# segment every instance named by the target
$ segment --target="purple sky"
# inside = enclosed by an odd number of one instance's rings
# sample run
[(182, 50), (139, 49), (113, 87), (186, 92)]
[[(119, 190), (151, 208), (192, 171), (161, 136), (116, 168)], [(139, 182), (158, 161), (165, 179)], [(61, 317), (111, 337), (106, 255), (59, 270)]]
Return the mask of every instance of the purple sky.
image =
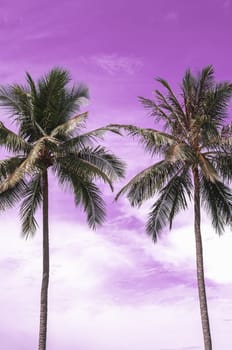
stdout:
[[(28, 1), (2, 0), (0, 6), (0, 37), (1, 47), (0, 70), (0, 83), (23, 81), (26, 70), (36, 78), (55, 65), (69, 69), (75, 81), (82, 81), (88, 84), (91, 96), (88, 129), (114, 122), (132, 123), (145, 126), (150, 122), (137, 100), (138, 95), (151, 97), (153, 89), (157, 86), (153, 78), (159, 76), (166, 78), (176, 88), (187, 67), (197, 70), (208, 64), (214, 64), (217, 80), (232, 79), (232, 54), (231, 45), (232, 23), (232, 2), (228, 0), (191, 1), (187, 0), (155, 0), (134, 1), (130, 0)], [(48, 350), (80, 349), (85, 350), (177, 350), (203, 349), (195, 276), (194, 246), (191, 209), (178, 217), (171, 233), (164, 236), (156, 247), (144, 234), (143, 229), (149, 202), (139, 210), (130, 207), (125, 197), (115, 204), (109, 190), (105, 191), (108, 204), (108, 219), (104, 227), (93, 233), (87, 227), (83, 216), (74, 206), (70, 194), (57, 191), (56, 183), (51, 183), (51, 279), (49, 301)], [(3, 280), (0, 296), (0, 332), (2, 349), (32, 350), (36, 348), (39, 316), (39, 300), (41, 276), (41, 231), (32, 239), (25, 242), (20, 236), (20, 230), (16, 210), (1, 214), (0, 272)], [(232, 349), (231, 327), (232, 317), (232, 275), (228, 267), (232, 265), (231, 249), (232, 241), (229, 231), (220, 239), (214, 234), (207, 218), (203, 216), (203, 227), (207, 284), (214, 350)], [(139, 146), (130, 140), (113, 136), (105, 142), (128, 162), (128, 178), (151, 162)], [(116, 189), (120, 188), (122, 182), (116, 185)]]

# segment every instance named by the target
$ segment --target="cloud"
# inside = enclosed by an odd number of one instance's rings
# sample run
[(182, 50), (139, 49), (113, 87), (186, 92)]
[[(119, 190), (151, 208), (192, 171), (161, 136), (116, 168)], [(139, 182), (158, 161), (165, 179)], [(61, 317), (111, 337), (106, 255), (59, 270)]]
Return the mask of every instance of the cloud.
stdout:
[(231, 8), (231, 0), (225, 0), (222, 5), (223, 9), (227, 10)]
[[(201, 344), (201, 331), (197, 295), (197, 290), (190, 284), (195, 282), (195, 257), (192, 227), (186, 224), (183, 228), (175, 229), (155, 246), (144, 234), (137, 232), (136, 228), (126, 228), (118, 230), (117, 224), (108, 224), (101, 230), (93, 232), (83, 225), (59, 221), (51, 223), (50, 234), (51, 262), (51, 276), (49, 294), (49, 348), (59, 350), (74, 348), (103, 350), (110, 348), (114, 350), (140, 349), (153, 350), (155, 341), (158, 349), (171, 347), (181, 349), (188, 344), (196, 347)], [(10, 220), (4, 215), (1, 219), (1, 233), (0, 260), (1, 272), (4, 277), (4, 283), (1, 290), (1, 313), (4, 326), (0, 326), (4, 333), (1, 341), (5, 349), (13, 347), (11, 333), (14, 328), (14, 338), (20, 343), (22, 333), (30, 340), (22, 349), (27, 350), (36, 347), (39, 304), (39, 296), (41, 277), (41, 253), (42, 243), (40, 230), (33, 239), (26, 241), (21, 239), (18, 228), (18, 222)], [(225, 264), (231, 265), (230, 248), (232, 243), (228, 233), (220, 239), (210, 234), (209, 226), (204, 224), (204, 246), (206, 250), (206, 275), (217, 279), (223, 271), (228, 282), (229, 271)], [(217, 329), (223, 326), (223, 340), (218, 330), (217, 335), (218, 348), (225, 348), (222, 343), (224, 338), (229, 339), (230, 322), (220, 320), (228, 319), (231, 312), (232, 304), (228, 303), (231, 293), (231, 287), (227, 286), (215, 291), (208, 289), (212, 318), (218, 322)], [(182, 333), (183, 326), (191, 331)], [(23, 322), (17, 322), (23, 315)], [(217, 264), (219, 271), (214, 272)], [(91, 337), (86, 337), (87, 330)], [(225, 244), (229, 249), (224, 249)], [(210, 268), (209, 261), (213, 264)], [(168, 333), (169, 337), (164, 336)]]
[(165, 15), (164, 19), (169, 22), (177, 22), (179, 18), (179, 13), (176, 11), (171, 11), (169, 12)]
[(100, 55), (95, 55), (89, 58), (83, 58), (82, 56), (82, 62), (91, 62), (96, 65), (109, 74), (113, 76), (120, 73), (125, 73), (131, 75), (135, 74), (137, 71), (141, 69), (142, 65), (143, 65), (141, 60), (137, 58), (128, 56), (122, 56), (115, 54), (108, 55), (104, 54)]
[(47, 31), (47, 32), (32, 33), (26, 36), (25, 39), (26, 40), (41, 40), (46, 39), (50, 37), (51, 37), (51, 33)]

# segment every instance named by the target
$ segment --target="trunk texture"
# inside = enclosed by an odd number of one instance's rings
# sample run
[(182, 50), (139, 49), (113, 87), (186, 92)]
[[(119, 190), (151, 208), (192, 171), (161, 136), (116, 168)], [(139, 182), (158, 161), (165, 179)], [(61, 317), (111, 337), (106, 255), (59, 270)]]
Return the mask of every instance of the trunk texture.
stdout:
[(212, 344), (211, 337), (209, 320), (207, 302), (205, 284), (204, 274), (203, 253), (201, 233), (201, 229), (200, 222), (201, 224), (200, 205), (200, 186), (198, 169), (197, 168), (193, 170), (194, 182), (194, 225), (195, 233), (196, 253), (196, 257), (197, 277), (199, 298), (201, 318), (202, 326), (204, 341), (204, 350), (212, 350)]
[(42, 284), (41, 289), (40, 312), (40, 319), (39, 342), (39, 350), (46, 350), (47, 326), (47, 314), (48, 296), (49, 274), (49, 238), (48, 215), (48, 177), (47, 170), (44, 170), (42, 177), (43, 204), (43, 265)]

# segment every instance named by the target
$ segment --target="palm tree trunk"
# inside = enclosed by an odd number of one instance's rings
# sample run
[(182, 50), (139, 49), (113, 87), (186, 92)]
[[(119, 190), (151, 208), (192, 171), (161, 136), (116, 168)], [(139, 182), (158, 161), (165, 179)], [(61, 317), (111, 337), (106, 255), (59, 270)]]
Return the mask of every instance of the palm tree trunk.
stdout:
[(43, 267), (42, 284), (41, 289), (40, 312), (40, 319), (39, 342), (39, 350), (46, 350), (47, 325), (47, 315), (48, 295), (49, 273), (49, 238), (48, 215), (48, 177), (47, 170), (44, 170), (42, 177), (43, 204)]
[(212, 350), (212, 345), (210, 329), (208, 311), (206, 294), (204, 274), (203, 253), (201, 233), (201, 228), (200, 224), (201, 220), (200, 205), (200, 186), (198, 169), (196, 167), (193, 171), (194, 183), (194, 224), (195, 232), (196, 254), (197, 277), (200, 309), (202, 326), (204, 341), (204, 350)]

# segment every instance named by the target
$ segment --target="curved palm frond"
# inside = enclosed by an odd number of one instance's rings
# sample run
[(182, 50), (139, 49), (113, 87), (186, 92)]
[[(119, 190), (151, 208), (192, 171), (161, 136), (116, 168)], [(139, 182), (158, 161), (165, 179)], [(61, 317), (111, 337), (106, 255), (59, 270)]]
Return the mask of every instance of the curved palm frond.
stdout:
[(71, 78), (69, 72), (64, 69), (58, 68), (54, 68), (46, 75), (38, 81), (37, 96), (37, 100), (35, 104), (35, 118), (41, 127), (45, 130), (47, 134), (50, 134), (57, 126), (62, 124), (70, 118), (73, 113), (79, 111), (80, 107), (88, 97), (88, 88), (82, 84), (69, 88), (68, 84)]
[(68, 153), (66, 156), (60, 157), (56, 159), (56, 163), (54, 167), (55, 172), (57, 172), (57, 168), (61, 166), (66, 169), (66, 171), (73, 175), (74, 176), (79, 176), (90, 180), (97, 179), (95, 178), (101, 179), (110, 186), (110, 187), (113, 192), (113, 187), (112, 182), (108, 175), (101, 169), (87, 160), (81, 158), (77, 155), (73, 153)]
[[(149, 115), (155, 118), (155, 122), (156, 120), (158, 122), (162, 120), (165, 124), (165, 129), (173, 129), (173, 126), (175, 122), (173, 119), (172, 113), (170, 116), (170, 112), (173, 112), (172, 107), (169, 106), (167, 101), (165, 97), (157, 90), (155, 90), (157, 97), (157, 98), (160, 103), (158, 104), (151, 100), (140, 96), (138, 97), (139, 101), (143, 104), (144, 108), (149, 111)], [(165, 112), (166, 109), (169, 113)]]
[(24, 86), (16, 84), (12, 84), (14, 85), (1, 86), (0, 89), (0, 106), (1, 106), (9, 112), (11, 116), (15, 116), (17, 121), (17, 118), (22, 117), (25, 113), (26, 115), (30, 114), (30, 105), (28, 102), (28, 93), (29, 93), (28, 89)]
[(4, 190), (0, 192), (0, 210), (3, 211), (12, 207), (19, 201), (23, 198), (22, 197), (24, 191), (26, 187), (26, 182), (25, 184), (24, 180), (19, 180), (15, 185), (15, 186), (11, 188), (7, 188)]
[(231, 190), (225, 185), (219, 181), (212, 182), (203, 176), (201, 178), (201, 188), (202, 202), (204, 206), (209, 213), (212, 219), (213, 226), (218, 234), (222, 234), (224, 230), (224, 226), (228, 224), (231, 226), (232, 224), (232, 197)]
[(204, 114), (210, 117), (217, 127), (222, 127), (224, 122), (227, 117), (227, 111), (232, 94), (232, 84), (228, 82), (224, 82), (220, 83), (217, 83), (214, 89), (208, 91), (206, 96), (204, 100), (204, 107), (203, 105)]
[(209, 66), (204, 67), (201, 71), (197, 78), (197, 97), (198, 107), (201, 102), (202, 102), (205, 97), (206, 93), (211, 89), (214, 88), (214, 69), (212, 65), (207, 65)]
[(77, 205), (81, 204), (83, 206), (84, 210), (87, 214), (87, 220), (90, 227), (94, 229), (96, 228), (96, 225), (100, 225), (104, 222), (105, 218), (105, 204), (102, 198), (102, 194), (98, 187), (94, 183), (87, 181), (85, 181), (79, 178), (73, 177), (72, 182), (75, 198), (75, 204)]
[(88, 162), (95, 166), (107, 175), (112, 181), (117, 179), (120, 178), (124, 177), (125, 171), (125, 163), (123, 162), (117, 157), (112, 153), (107, 150), (104, 147), (98, 146), (94, 148), (87, 147), (79, 152), (78, 155), (79, 158)]
[(14, 172), (9, 175), (0, 185), (0, 192), (3, 192), (13, 187), (26, 176), (32, 176), (36, 173), (38, 173), (44, 165), (41, 161), (41, 156), (45, 151), (49, 144), (49, 149), (54, 150), (57, 145), (56, 140), (51, 137), (43, 137), (37, 141), (23, 162), (16, 168)]
[(150, 213), (146, 227), (147, 233), (152, 236), (153, 240), (156, 241), (159, 235), (164, 227), (169, 221), (170, 228), (171, 230), (173, 219), (181, 210), (185, 210), (187, 207), (187, 201), (186, 194), (189, 200), (191, 198), (192, 182), (190, 176), (186, 170), (182, 170), (184, 171), (179, 175), (175, 175), (168, 183), (160, 192), (161, 194), (158, 200), (154, 204)]
[(123, 125), (111, 124), (110, 126), (120, 129), (125, 130), (128, 134), (128, 135), (133, 137), (137, 137), (140, 143), (144, 146), (147, 151), (153, 155), (158, 154), (164, 154), (168, 147), (176, 142), (180, 141), (172, 135), (153, 129), (146, 128), (146, 129), (141, 128), (131, 125)]
[(14, 157), (11, 157), (7, 159), (3, 160), (0, 160), (0, 180), (2, 181), (4, 180), (11, 174), (21, 165), (24, 160), (25, 162), (26, 157), (22, 156), (18, 156)]
[(166, 161), (161, 161), (151, 166), (142, 171), (134, 177), (120, 190), (116, 196), (116, 201), (123, 194), (127, 193), (127, 197), (129, 200), (132, 206), (138, 205), (139, 207), (142, 203), (142, 202), (154, 196), (164, 185), (171, 177), (179, 171), (181, 166), (180, 162), (173, 163)]
[(73, 132), (79, 130), (77, 129), (83, 128), (85, 122), (88, 116), (88, 114), (89, 113), (85, 112), (70, 119), (62, 124), (58, 125), (54, 130), (53, 129), (50, 135), (53, 137), (60, 138), (58, 137), (67, 136), (65, 137), (72, 135)]
[(218, 174), (213, 164), (204, 154), (200, 153), (198, 155), (198, 159), (201, 170), (205, 178), (207, 178), (209, 181), (214, 182), (218, 180)]
[(80, 151), (80, 150), (89, 146), (92, 146), (94, 142), (96, 142), (98, 138), (103, 139), (104, 134), (108, 131), (118, 135), (122, 135), (118, 129), (108, 126), (105, 127), (99, 128), (79, 135), (68, 140), (63, 142), (63, 149), (65, 149), (71, 151)]
[(228, 124), (223, 126), (221, 130), (221, 136), (224, 138), (232, 138), (232, 122)]
[(31, 234), (32, 235), (34, 234), (38, 226), (37, 222), (35, 218), (35, 213), (38, 207), (41, 205), (42, 201), (42, 193), (41, 178), (41, 174), (37, 174), (37, 175), (33, 177), (29, 183), (28, 182), (22, 194), (24, 199), (23, 200), (21, 204), (20, 213), (21, 220), (22, 222), (22, 234), (27, 237)]
[(86, 178), (80, 175), (75, 174), (70, 174), (70, 172), (60, 164), (56, 169), (58, 179), (61, 185), (67, 185), (71, 188), (74, 193), (75, 203), (77, 206), (80, 205), (82, 206), (87, 215), (87, 220), (90, 227), (94, 229), (96, 228), (96, 225), (102, 224), (105, 218), (105, 203), (102, 197), (102, 193), (94, 183)]
[(16, 152), (22, 151), (26, 153), (31, 150), (32, 146), (21, 137), (7, 128), (6, 128), (2, 122), (0, 122), (0, 145), (1, 145), (5, 146), (7, 150), (12, 151), (18, 153)]
[(165, 159), (170, 162), (173, 163), (178, 161), (187, 162), (190, 164), (195, 162), (196, 160), (196, 155), (192, 148), (187, 144), (185, 143), (178, 143), (170, 146), (167, 150), (165, 155)]
[[(176, 120), (179, 124), (182, 129), (182, 132), (186, 134), (188, 131), (188, 121), (182, 105), (181, 105), (172, 89), (166, 80), (159, 77), (159, 78), (155, 79), (168, 91), (167, 96), (165, 100), (163, 100), (163, 107), (169, 109), (175, 117)], [(161, 94), (158, 95), (161, 96)]]
[(227, 181), (229, 184), (232, 180), (232, 157), (231, 153), (227, 153), (218, 151), (214, 152), (207, 152), (206, 155), (210, 160), (215, 168), (217, 172), (222, 179), (223, 181)]

